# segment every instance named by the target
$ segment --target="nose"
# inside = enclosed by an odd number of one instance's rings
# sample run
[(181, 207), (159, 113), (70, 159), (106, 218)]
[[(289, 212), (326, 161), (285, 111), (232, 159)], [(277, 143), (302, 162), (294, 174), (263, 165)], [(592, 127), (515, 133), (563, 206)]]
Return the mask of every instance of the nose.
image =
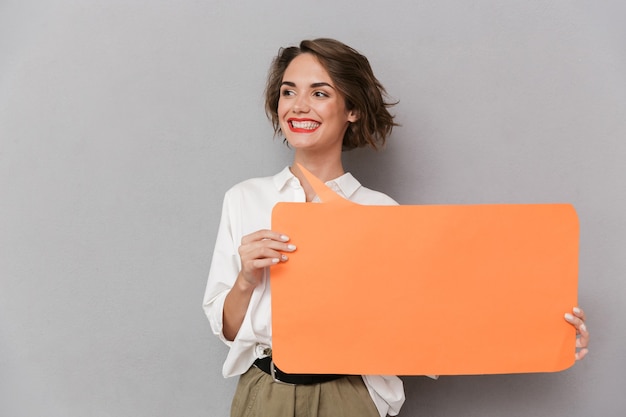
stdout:
[(293, 103), (292, 110), (295, 113), (301, 113), (308, 112), (309, 108), (308, 97), (305, 96), (307, 95), (298, 95)]

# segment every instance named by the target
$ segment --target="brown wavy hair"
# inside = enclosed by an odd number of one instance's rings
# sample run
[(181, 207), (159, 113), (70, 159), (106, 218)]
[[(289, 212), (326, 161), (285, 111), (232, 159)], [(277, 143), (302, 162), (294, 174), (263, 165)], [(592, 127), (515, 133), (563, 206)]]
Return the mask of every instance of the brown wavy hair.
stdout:
[(285, 71), (293, 59), (302, 54), (309, 53), (316, 57), (329, 74), (337, 89), (344, 98), (347, 110), (356, 112), (358, 118), (356, 122), (350, 124), (343, 138), (343, 150), (348, 150), (360, 147), (370, 146), (376, 149), (383, 146), (395, 125), (394, 116), (389, 113), (388, 108), (398, 103), (386, 101), (387, 94), (384, 88), (374, 75), (367, 58), (354, 49), (334, 39), (322, 38), (313, 40), (304, 40), (297, 46), (281, 48), (273, 61), (269, 71), (265, 92), (265, 111), (273, 126), (275, 135), (282, 134), (277, 111), (281, 85)]

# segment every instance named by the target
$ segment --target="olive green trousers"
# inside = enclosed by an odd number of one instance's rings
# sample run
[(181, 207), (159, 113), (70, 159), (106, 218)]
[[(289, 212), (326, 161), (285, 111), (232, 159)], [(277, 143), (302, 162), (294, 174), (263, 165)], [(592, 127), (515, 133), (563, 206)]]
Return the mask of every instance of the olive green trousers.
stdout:
[(307, 385), (289, 385), (274, 381), (272, 377), (257, 368), (253, 365), (245, 374), (241, 375), (232, 404), (230, 417), (380, 417), (378, 410), (373, 402), (363, 381), (360, 376), (348, 376), (335, 380), (319, 384)]

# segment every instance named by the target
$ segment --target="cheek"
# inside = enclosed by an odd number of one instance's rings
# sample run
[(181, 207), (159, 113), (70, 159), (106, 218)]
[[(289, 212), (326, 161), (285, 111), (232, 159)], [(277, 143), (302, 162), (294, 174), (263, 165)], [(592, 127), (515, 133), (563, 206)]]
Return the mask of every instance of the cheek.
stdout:
[(345, 110), (342, 106), (337, 105), (337, 103), (325, 103), (320, 107), (318, 108), (319, 112), (325, 115), (327, 119), (339, 120), (344, 118)]
[(343, 125), (347, 123), (347, 115), (344, 110), (336, 106), (326, 106), (326, 108), (320, 110), (325, 116), (325, 120), (334, 125), (338, 128), (343, 128)]
[(277, 107), (277, 112), (279, 116), (283, 116), (289, 109), (289, 108), (287, 104), (283, 99), (279, 99)]

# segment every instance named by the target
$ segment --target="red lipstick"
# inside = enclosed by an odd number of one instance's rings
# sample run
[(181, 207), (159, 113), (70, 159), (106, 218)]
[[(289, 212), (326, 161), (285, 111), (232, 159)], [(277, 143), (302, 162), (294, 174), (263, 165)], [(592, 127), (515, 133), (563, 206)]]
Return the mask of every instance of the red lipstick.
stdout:
[(315, 120), (306, 118), (305, 119), (299, 118), (288, 118), (288, 124), (291, 131), (295, 133), (311, 133), (317, 130), (321, 124), (321, 123)]

